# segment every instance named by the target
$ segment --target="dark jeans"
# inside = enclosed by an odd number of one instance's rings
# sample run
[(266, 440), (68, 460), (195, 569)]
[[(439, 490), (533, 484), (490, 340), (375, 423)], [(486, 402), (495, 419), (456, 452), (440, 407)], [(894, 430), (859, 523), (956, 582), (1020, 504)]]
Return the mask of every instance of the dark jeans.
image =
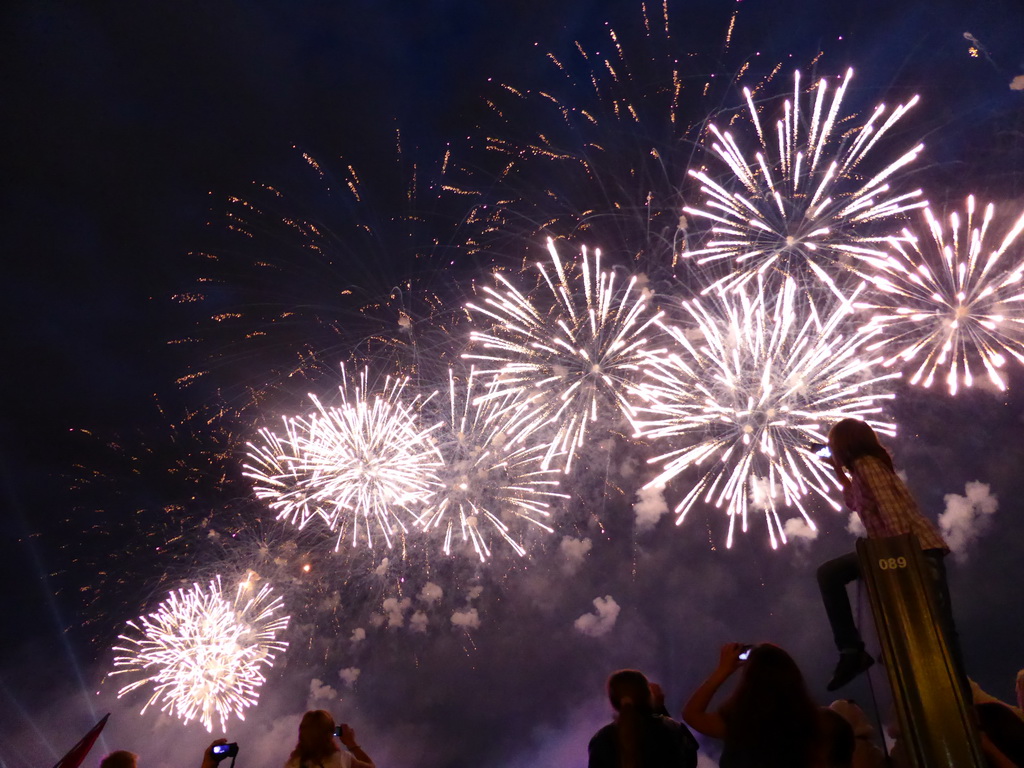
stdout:
[[(843, 651), (863, 649), (864, 643), (855, 622), (846, 586), (861, 577), (857, 553), (849, 553), (822, 564), (817, 571), (817, 578), (823, 601), (833, 633), (835, 644), (838, 650)], [(937, 600), (938, 620), (944, 633), (951, 656), (965, 694), (969, 695), (970, 688), (966, 677), (958, 635), (953, 617), (944, 561), (945, 552), (934, 548), (923, 552)]]

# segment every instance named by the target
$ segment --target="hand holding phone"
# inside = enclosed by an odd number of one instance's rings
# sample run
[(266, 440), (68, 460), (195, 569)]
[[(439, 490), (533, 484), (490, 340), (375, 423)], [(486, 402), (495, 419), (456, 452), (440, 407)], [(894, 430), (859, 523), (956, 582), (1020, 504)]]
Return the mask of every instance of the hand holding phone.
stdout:
[(215, 744), (210, 749), (210, 754), (215, 761), (219, 762), (229, 757), (236, 757), (238, 753), (238, 743), (225, 743), (223, 744)]

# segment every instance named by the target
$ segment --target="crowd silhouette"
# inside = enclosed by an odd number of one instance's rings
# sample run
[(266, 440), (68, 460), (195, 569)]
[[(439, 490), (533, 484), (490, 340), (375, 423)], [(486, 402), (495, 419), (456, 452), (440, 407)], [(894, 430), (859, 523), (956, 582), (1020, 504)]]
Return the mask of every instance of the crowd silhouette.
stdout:
[[(721, 647), (717, 664), (683, 705), (681, 722), (670, 717), (662, 688), (636, 669), (617, 670), (607, 680), (607, 693), (615, 718), (591, 737), (588, 747), (588, 768), (698, 768), (700, 745), (690, 729), (721, 744), (719, 768), (901, 768), (906, 758), (897, 747), (889, 752), (857, 702), (841, 698), (825, 708), (813, 699), (797, 662), (784, 649), (771, 643), (747, 644), (728, 642)], [(870, 540), (913, 534), (922, 549), (930, 587), (934, 590), (938, 629), (944, 635), (964, 702), (974, 702), (972, 723), (985, 759), (992, 768), (1024, 768), (1024, 670), (1016, 677), (1017, 708), (992, 698), (968, 679), (958, 640), (943, 561), (949, 550), (938, 531), (924, 515), (894, 468), (893, 460), (869, 425), (856, 419), (844, 419), (831, 428), (824, 458), (833, 468), (849, 509), (859, 515)], [(861, 577), (859, 558), (852, 553), (827, 562), (818, 569), (817, 578), (839, 658), (827, 690), (842, 688), (874, 664), (854, 619), (846, 585)], [(313, 709), (302, 716), (295, 747), (283, 763), (284, 768), (376, 768), (349, 725), (337, 725), (330, 711)], [(216, 768), (228, 756), (236, 756), (239, 746), (219, 738), (204, 751), (201, 768)], [(139, 768), (136, 754), (119, 750), (104, 757), (99, 768)], [(717, 693), (735, 675), (735, 686), (717, 707), (711, 707)], [(900, 734), (891, 726), (886, 734), (898, 744)]]

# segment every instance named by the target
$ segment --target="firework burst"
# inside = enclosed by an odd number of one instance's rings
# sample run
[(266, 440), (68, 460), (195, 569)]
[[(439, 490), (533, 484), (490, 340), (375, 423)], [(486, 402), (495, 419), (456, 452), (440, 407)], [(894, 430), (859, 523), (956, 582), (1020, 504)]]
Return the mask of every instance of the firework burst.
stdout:
[(882, 339), (871, 348), (894, 349), (884, 364), (913, 370), (908, 379), (911, 384), (930, 387), (942, 370), (950, 394), (955, 395), (960, 385), (971, 387), (979, 364), (995, 387), (1005, 391), (1008, 383), (1002, 372), (1008, 355), (1024, 364), (1024, 265), (1017, 240), (1024, 228), (1024, 213), (1006, 232), (997, 248), (985, 243), (996, 211), (990, 202), (979, 218), (974, 196), (967, 197), (964, 216), (955, 210), (949, 216), (947, 229), (928, 207), (922, 214), (927, 236), (920, 237), (906, 229), (900, 239), (893, 238), (886, 258), (877, 260), (877, 271), (868, 278), (876, 290), (858, 306), (871, 312), (867, 327), (879, 331)]
[(317, 411), (307, 416), (285, 418), (282, 435), (267, 429), (260, 430), (261, 444), (249, 444), (245, 474), (253, 479), (256, 496), (267, 502), (280, 518), (301, 528), (316, 516), (323, 519), (332, 531), (338, 530), (338, 547), (347, 533), (354, 547), (362, 537), (372, 547), (376, 528), (390, 549), (396, 534), (406, 534), (415, 516), (414, 509), (427, 502), (438, 486), (438, 471), (444, 463), (429, 435), (440, 423), (424, 428), (419, 423), (417, 411), (425, 401), (418, 396), (405, 403), (404, 394), (408, 380), (388, 377), (378, 395), (369, 393), (366, 369), (351, 387), (342, 366), (341, 406), (324, 406), (316, 396), (310, 396)]
[(297, 160), (272, 184), (257, 184), (243, 195), (230, 197), (224, 204), (222, 225), (211, 231), (212, 243), (196, 255), (198, 272), (193, 286), (171, 297), (195, 323), (193, 330), (172, 342), (194, 348), (192, 368), (177, 381), (182, 386), (209, 384), (233, 405), (247, 408), (284, 389), (291, 396), (304, 394), (310, 385), (334, 377), (338, 360), (368, 357), (411, 369), (445, 343), (461, 308), (461, 300), (446, 293), (454, 284), (449, 278), (450, 266), (476, 251), (467, 217), (468, 199), (449, 190), (449, 151), (436, 158), (403, 144), (397, 133), (393, 154), (373, 159), (361, 151), (369, 171), (346, 162), (327, 162), (297, 150)]
[(444, 552), (451, 553), (453, 534), (470, 543), (481, 562), (491, 555), (486, 529), (506, 542), (521, 557), (526, 550), (516, 539), (510, 523), (521, 522), (550, 533), (551, 504), (554, 500), (568, 497), (558, 491), (558, 471), (540, 467), (540, 454), (544, 446), (506, 446), (505, 420), (501, 415), (509, 398), (476, 398), (479, 379), (472, 368), (464, 382), (458, 382), (450, 370), (447, 404), (443, 428), (433, 435), (446, 462), (440, 473), (441, 485), (418, 521), (427, 529), (444, 530)]
[(490, 224), (482, 236), (495, 252), (515, 252), (552, 235), (602, 243), (606, 250), (628, 258), (653, 280), (668, 278), (687, 242), (687, 220), (680, 215), (687, 191), (681, 183), (692, 162), (709, 113), (715, 112), (754, 57), (728, 51), (739, 9), (710, 9), (705, 20), (725, 33), (713, 56), (688, 47), (686, 30), (670, 18), (670, 3), (639, 3), (640, 17), (623, 21), (622, 28), (607, 27), (599, 46), (580, 40), (562, 50), (547, 52), (542, 64), (549, 75), (538, 89), (528, 82), (491, 82), (485, 94), (486, 112), (478, 131), (482, 137), (460, 183), (488, 202), (473, 212)]
[(285, 650), (288, 644), (276, 637), (287, 628), (289, 617), (280, 615), (282, 603), (266, 585), (254, 594), (255, 586), (248, 580), (240, 582), (233, 598), (224, 596), (219, 576), (205, 588), (198, 584), (171, 593), (155, 612), (127, 624), (134, 633), (121, 636), (111, 675), (128, 674), (139, 678), (118, 690), (120, 697), (142, 687), (152, 687), (152, 694), (141, 712), (156, 703), (162, 711), (188, 722), (196, 718), (211, 732), (215, 715), (223, 728), (231, 715), (244, 719), (245, 710), (257, 702), (260, 688), (265, 681), (264, 668), (272, 665), (276, 654)]
[(638, 435), (654, 440), (682, 442), (650, 460), (662, 468), (647, 487), (665, 486), (691, 467), (705, 470), (675, 508), (679, 524), (699, 500), (725, 510), (730, 518), (727, 545), (731, 546), (737, 519), (747, 531), (750, 509), (763, 510), (773, 548), (787, 537), (779, 510), (794, 507), (811, 528), (815, 527), (805, 504), (808, 496), (817, 496), (839, 509), (830, 496), (836, 482), (810, 448), (812, 442), (824, 442), (827, 424), (849, 416), (862, 419), (884, 434), (893, 434), (893, 427), (880, 421), (882, 401), (892, 397), (885, 384), (899, 374), (875, 372), (876, 360), (863, 355), (869, 336), (849, 332), (852, 306), (834, 301), (824, 313), (788, 279), (780, 292), (771, 295), (760, 282), (756, 291), (739, 290), (682, 303), (686, 327), (665, 327), (677, 343), (671, 354), (651, 359), (639, 388), (635, 420)]
[(635, 373), (649, 348), (650, 330), (659, 316), (648, 311), (647, 294), (632, 277), (624, 286), (618, 286), (615, 272), (601, 270), (600, 250), (590, 255), (584, 247), (577, 275), (571, 281), (551, 239), (547, 241), (553, 272), (541, 262), (535, 265), (547, 289), (543, 302), (535, 302), (501, 274), (495, 274), (499, 288), (484, 287), (484, 304), (467, 304), (469, 311), (493, 322), (489, 330), (472, 332), (471, 340), (483, 350), (463, 355), (492, 366), (479, 372), (493, 380), (490, 387), (476, 401), (499, 400), (502, 404), (495, 416), (506, 417), (511, 446), (541, 439), (546, 430), (554, 435), (546, 443), (541, 467), (547, 469), (565, 453), (565, 472), (571, 469), (574, 457), (584, 443), (588, 427), (610, 411), (629, 412), (624, 383)]
[(897, 194), (889, 187), (891, 178), (915, 159), (924, 146), (919, 144), (877, 170), (867, 170), (872, 151), (917, 101), (917, 96), (888, 113), (884, 104), (878, 106), (864, 123), (849, 129), (840, 109), (853, 71), (849, 70), (828, 101), (829, 82), (822, 78), (813, 90), (812, 103), (803, 104), (800, 74), (795, 72), (792, 100), (786, 99), (773, 133), (764, 127), (749, 89), (744, 89), (750, 122), (760, 147), (751, 161), (740, 148), (743, 141), (711, 124), (711, 153), (727, 166), (729, 180), (718, 183), (703, 169), (688, 172), (701, 183), (704, 207), (684, 207), (685, 213), (711, 223), (710, 236), (704, 247), (683, 254), (701, 265), (730, 261), (729, 273), (712, 282), (708, 290), (728, 289), (775, 276), (796, 279), (802, 287), (823, 286), (842, 298), (847, 276), (855, 280), (863, 260), (883, 256), (882, 247), (893, 232), (878, 232), (878, 222), (925, 205), (919, 190)]

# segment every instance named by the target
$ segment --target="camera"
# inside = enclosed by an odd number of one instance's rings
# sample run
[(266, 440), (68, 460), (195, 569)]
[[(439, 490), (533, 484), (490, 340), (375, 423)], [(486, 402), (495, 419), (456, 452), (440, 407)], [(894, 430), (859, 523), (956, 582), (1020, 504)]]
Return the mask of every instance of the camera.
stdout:
[(211, 755), (215, 761), (219, 762), (229, 757), (235, 758), (238, 753), (238, 743), (230, 743), (215, 745), (211, 748)]
[(809, 447), (814, 454), (819, 458), (824, 459), (830, 459), (832, 454), (828, 445), (821, 443), (811, 443)]
[(750, 653), (753, 647), (752, 645), (745, 645), (742, 650), (738, 656), (739, 660), (746, 661), (749, 657)]
[(334, 735), (339, 739), (342, 737), (343, 729), (347, 727), (347, 724), (340, 724), (335, 728)]

